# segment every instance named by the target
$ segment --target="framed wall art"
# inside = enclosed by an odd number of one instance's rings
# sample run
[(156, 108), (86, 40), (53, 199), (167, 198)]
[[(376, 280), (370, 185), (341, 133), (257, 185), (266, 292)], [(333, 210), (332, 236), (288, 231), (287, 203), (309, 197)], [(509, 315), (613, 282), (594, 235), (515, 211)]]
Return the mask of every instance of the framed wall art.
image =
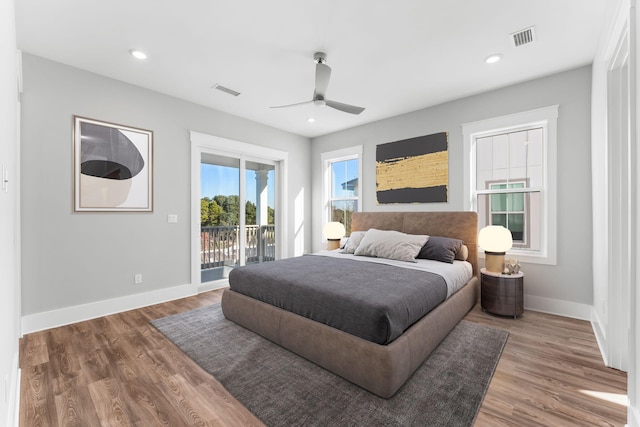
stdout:
[(448, 135), (446, 131), (434, 134), (382, 144), (376, 145), (376, 195), (378, 204), (448, 202)]
[(74, 211), (121, 212), (151, 212), (153, 208), (153, 131), (129, 127), (82, 117), (73, 116), (74, 185)]

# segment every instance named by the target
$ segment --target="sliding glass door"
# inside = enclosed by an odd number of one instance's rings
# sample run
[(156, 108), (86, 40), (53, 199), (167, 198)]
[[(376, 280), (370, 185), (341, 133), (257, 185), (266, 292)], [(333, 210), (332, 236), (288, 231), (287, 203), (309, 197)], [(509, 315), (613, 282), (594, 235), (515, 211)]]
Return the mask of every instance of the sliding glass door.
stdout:
[(237, 266), (274, 260), (276, 252), (276, 237), (275, 222), (276, 162), (246, 158), (241, 155), (237, 157), (211, 152), (202, 152), (200, 170), (201, 206), (200, 214), (201, 220), (200, 234), (201, 248), (201, 282), (208, 282), (226, 278), (231, 270)]

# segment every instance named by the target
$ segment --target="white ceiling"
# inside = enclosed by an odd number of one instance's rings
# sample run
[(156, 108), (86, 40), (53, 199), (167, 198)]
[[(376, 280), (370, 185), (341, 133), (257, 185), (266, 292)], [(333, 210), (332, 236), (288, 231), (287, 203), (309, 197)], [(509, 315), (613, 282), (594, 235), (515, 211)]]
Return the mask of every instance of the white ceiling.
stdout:
[[(608, 0), (270, 0), (174, 0), (16, 0), (18, 48), (27, 52), (305, 136), (314, 137), (412, 111), (462, 97), (592, 63), (594, 57)], [(367, 108), (358, 116), (311, 105), (281, 109), (268, 107), (310, 100), (313, 94), (315, 66), (312, 55), (317, 51), (327, 52), (327, 63), (333, 70), (326, 98)], [(515, 48), (509, 34), (535, 25), (536, 43)], [(217, 83), (242, 93), (237, 98), (210, 88)], [(128, 52), (135, 47), (149, 54), (146, 61), (135, 60)], [(490, 65), (483, 61), (491, 53), (502, 53), (502, 61)], [(307, 123), (307, 117), (316, 117), (316, 123)]]

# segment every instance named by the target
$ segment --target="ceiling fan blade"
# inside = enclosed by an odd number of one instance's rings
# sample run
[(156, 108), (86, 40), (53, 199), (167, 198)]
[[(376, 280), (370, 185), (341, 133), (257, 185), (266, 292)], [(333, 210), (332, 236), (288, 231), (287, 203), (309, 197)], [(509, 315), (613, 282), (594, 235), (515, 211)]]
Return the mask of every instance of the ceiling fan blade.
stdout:
[(363, 110), (364, 112), (365, 108), (351, 105), (338, 102), (329, 100), (325, 100), (325, 104), (330, 107), (338, 110), (352, 114), (360, 114)]
[(314, 102), (314, 101), (312, 100), (308, 101), (285, 105), (277, 106), (273, 106), (269, 108), (284, 108), (302, 105), (309, 104), (313, 104)]
[(327, 65), (323, 63), (316, 63), (316, 76), (314, 98), (317, 96), (323, 98), (324, 98), (328, 87), (331, 74), (331, 68)]

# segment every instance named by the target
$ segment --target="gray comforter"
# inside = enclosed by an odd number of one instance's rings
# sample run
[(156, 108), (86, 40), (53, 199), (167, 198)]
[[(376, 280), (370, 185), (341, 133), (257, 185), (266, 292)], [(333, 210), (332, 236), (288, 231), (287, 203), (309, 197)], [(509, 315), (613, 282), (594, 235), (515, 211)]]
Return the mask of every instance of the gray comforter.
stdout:
[(447, 286), (445, 280), (437, 274), (387, 265), (317, 256), (302, 256), (277, 261), (235, 268), (229, 275), (230, 288), (234, 291), (379, 344), (388, 344), (398, 337), (410, 326), (447, 298)]

